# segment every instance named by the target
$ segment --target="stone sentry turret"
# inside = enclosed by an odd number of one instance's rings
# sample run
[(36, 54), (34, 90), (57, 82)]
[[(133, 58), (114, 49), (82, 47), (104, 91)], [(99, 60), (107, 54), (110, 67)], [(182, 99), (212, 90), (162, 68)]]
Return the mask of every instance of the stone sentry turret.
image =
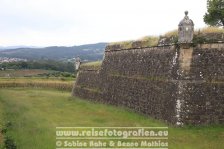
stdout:
[(80, 67), (81, 63), (81, 60), (79, 56), (76, 58), (75, 59), (75, 70), (78, 71)]
[(185, 11), (185, 16), (183, 20), (181, 20), (178, 26), (178, 42), (182, 48), (189, 48), (192, 42), (194, 33), (194, 24), (192, 20), (190, 19), (189, 19), (188, 15), (188, 11)]
[(187, 75), (191, 68), (191, 66), (193, 50), (192, 44), (194, 32), (194, 24), (192, 20), (188, 18), (188, 11), (185, 11), (185, 16), (180, 22), (178, 26), (178, 44), (180, 45), (179, 54), (179, 58), (180, 72), (180, 76), (184, 77), (185, 75), (186, 79), (188, 77)]

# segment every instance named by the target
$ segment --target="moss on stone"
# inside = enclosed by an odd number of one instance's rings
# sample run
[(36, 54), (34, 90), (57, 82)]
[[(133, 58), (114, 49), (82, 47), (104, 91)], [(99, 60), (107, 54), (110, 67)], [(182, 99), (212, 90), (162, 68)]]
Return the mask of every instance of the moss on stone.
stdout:
[(82, 69), (91, 69), (95, 70), (100, 69), (101, 65), (102, 65), (102, 61), (93, 61), (95, 62), (82, 63), (80, 67)]

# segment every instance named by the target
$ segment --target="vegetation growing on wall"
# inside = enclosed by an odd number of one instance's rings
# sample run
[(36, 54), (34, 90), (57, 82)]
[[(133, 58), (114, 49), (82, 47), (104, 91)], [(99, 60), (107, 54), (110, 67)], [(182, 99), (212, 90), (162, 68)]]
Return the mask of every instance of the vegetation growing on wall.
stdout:
[(224, 42), (224, 29), (215, 27), (206, 27), (208, 28), (204, 28), (196, 30), (194, 36), (193, 42), (194, 44), (207, 43), (220, 42)]
[[(154, 36), (146, 36), (137, 40), (126, 41), (110, 43), (109, 46), (116, 46), (120, 48), (118, 49), (127, 49), (143, 47), (149, 47), (156, 46), (160, 44), (161, 40), (165, 40), (165, 44), (176, 44), (178, 41), (178, 31), (176, 30), (172, 30), (174, 31), (170, 31), (158, 37)], [(224, 41), (224, 30), (223, 28), (213, 27), (208, 27), (204, 28), (195, 30), (194, 35), (194, 39), (193, 41), (195, 44), (199, 43), (212, 42), (216, 42), (219, 40), (220, 40)]]
[(198, 33), (200, 33), (198, 32), (206, 34), (207, 33), (224, 33), (224, 29), (223, 28), (213, 27), (207, 27), (205, 28), (199, 29), (195, 32)]
[(121, 49), (125, 49), (134, 48), (139, 46), (143, 47), (147, 47), (156, 46), (158, 44), (159, 38), (160, 37), (152, 36), (146, 36), (144, 37), (143, 37), (137, 40), (124, 41), (118, 42), (114, 42), (109, 44), (109, 46), (118, 45), (119, 45)]
[(102, 63), (102, 61), (93, 61), (95, 62), (90, 62), (81, 64), (81, 69), (95, 69), (93, 70), (98, 69), (101, 67)]

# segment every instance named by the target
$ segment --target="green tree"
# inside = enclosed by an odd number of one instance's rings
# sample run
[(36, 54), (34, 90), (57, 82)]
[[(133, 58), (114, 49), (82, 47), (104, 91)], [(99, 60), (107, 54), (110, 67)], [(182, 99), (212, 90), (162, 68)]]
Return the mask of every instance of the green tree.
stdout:
[(204, 22), (209, 25), (214, 26), (220, 26), (224, 27), (224, 0), (208, 0), (207, 3), (207, 13), (205, 13), (204, 18)]

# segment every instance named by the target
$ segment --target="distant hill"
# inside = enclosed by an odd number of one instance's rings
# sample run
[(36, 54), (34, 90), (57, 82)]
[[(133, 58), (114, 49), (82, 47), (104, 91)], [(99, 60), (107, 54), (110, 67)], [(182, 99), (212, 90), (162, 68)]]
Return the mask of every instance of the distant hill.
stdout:
[(0, 56), (3, 57), (8, 57), (13, 58), (13, 57), (31, 60), (43, 59), (62, 60), (70, 59), (79, 56), (83, 60), (93, 61), (101, 59), (100, 60), (104, 57), (103, 56), (104, 50), (107, 44), (108, 43), (98, 43), (94, 44), (89, 44), (77, 46), (67, 47), (60, 47), (56, 46), (41, 48), (29, 48), (31, 47), (25, 48), (20, 48), (10, 49), (0, 50)]
[(40, 48), (42, 47), (30, 46), (26, 46), (20, 45), (18, 46), (0, 46), (0, 50), (14, 49), (21, 48)]

